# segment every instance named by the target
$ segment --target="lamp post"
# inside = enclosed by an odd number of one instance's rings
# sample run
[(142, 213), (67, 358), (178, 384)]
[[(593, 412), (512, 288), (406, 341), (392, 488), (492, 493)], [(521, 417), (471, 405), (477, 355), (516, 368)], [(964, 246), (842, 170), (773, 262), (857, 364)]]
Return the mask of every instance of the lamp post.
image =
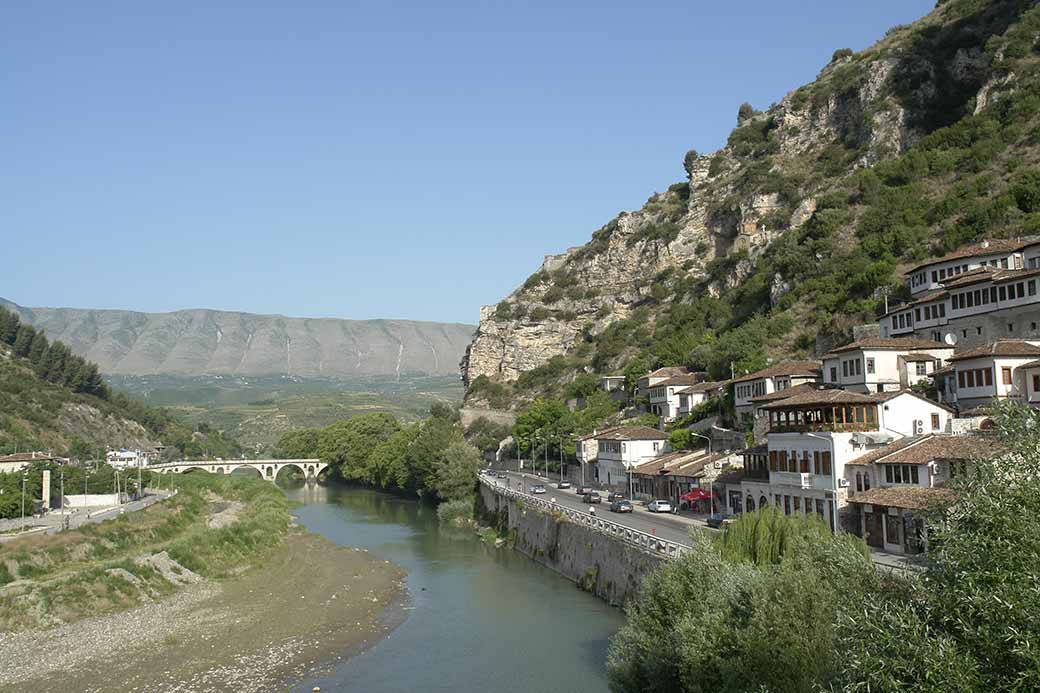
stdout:
[[(709, 518), (714, 518), (714, 499), (712, 485), (712, 479), (709, 475), (708, 484), (709, 482)], [(711, 454), (711, 437), (689, 431), (690, 435), (703, 439), (707, 442), (707, 453), (710, 462)]]
[(21, 531), (24, 532), (25, 526), (25, 494), (27, 478), (27, 473), (23, 472), (22, 480), (21, 501)]
[(829, 504), (831, 517), (830, 524), (833, 533), (837, 533), (837, 500), (838, 496), (837, 477), (837, 462), (835, 445), (832, 437), (828, 437), (812, 432), (803, 432), (804, 435), (822, 440), (828, 443), (830, 448), (831, 464), (831, 482), (833, 498)]

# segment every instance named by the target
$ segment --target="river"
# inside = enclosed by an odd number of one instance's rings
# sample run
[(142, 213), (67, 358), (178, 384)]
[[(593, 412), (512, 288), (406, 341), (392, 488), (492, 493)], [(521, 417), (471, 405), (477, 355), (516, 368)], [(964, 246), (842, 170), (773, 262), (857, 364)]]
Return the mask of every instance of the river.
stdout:
[(312, 689), (396, 693), (407, 690), (436, 691), (489, 691), (535, 693), (544, 691), (597, 692), (608, 690), (605, 665), (608, 640), (624, 622), (620, 611), (583, 592), (572, 583), (509, 549), (488, 547), (471, 533), (440, 527), (433, 507), (392, 495), (357, 488), (312, 485), (286, 489), (289, 497), (304, 504), (295, 511), (301, 524), (339, 544), (364, 548), (408, 570), (409, 603), (405, 607), (405, 621), (371, 649), (347, 659), (327, 675), (300, 681), (292, 690), (304, 692)]

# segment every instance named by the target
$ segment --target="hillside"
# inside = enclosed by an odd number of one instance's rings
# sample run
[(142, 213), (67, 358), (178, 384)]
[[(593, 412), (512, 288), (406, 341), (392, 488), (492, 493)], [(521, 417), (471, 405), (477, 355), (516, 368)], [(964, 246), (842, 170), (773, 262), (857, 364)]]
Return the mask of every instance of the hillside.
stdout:
[(237, 456), (242, 452), (237, 443), (204, 424), (190, 426), (162, 410), (147, 406), (110, 390), (101, 379), (96, 365), (70, 353), (67, 347), (59, 341), (51, 341), (30, 326), (21, 323), (12, 313), (0, 307), (0, 454), (46, 449), (58, 455), (95, 459), (107, 448), (151, 449), (162, 442), (171, 456)]
[(22, 320), (46, 332), (50, 338), (64, 341), (75, 353), (97, 363), (105, 375), (150, 375), (161, 374), (195, 376), (218, 374), (230, 374), (247, 376), (286, 375), (309, 377), (399, 376), (403, 374), (453, 375), (474, 328), (468, 325), (397, 320), (350, 320), (301, 318), (199, 309), (162, 313), (64, 308), (25, 308), (0, 298), (0, 304), (17, 313)]
[(497, 305), (482, 307), (479, 328), (462, 362), (470, 405), (509, 406), (542, 393), (556, 393), (579, 372), (641, 371), (656, 365), (683, 364), (707, 370), (717, 379), (763, 366), (767, 358), (807, 356), (850, 337), (854, 325), (876, 322), (888, 293), (894, 301), (906, 295), (899, 272), (915, 262), (976, 240), (1034, 234), (1040, 231), (1040, 102), (1040, 10), (1032, 0), (947, 0), (913, 25), (894, 27), (878, 43), (859, 53), (838, 47), (815, 81), (795, 90), (762, 112), (745, 103), (737, 113), (737, 126), (721, 149), (708, 155), (690, 151), (683, 158), (686, 179), (653, 196), (638, 211), (622, 213), (593, 234), (589, 243), (546, 258), (540, 269)]

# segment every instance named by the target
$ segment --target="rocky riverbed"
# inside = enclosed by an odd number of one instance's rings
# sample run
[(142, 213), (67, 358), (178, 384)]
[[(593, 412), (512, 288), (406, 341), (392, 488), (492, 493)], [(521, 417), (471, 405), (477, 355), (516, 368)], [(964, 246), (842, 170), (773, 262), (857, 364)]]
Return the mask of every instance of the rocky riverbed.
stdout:
[(403, 620), (404, 570), (363, 550), (340, 547), (318, 536), (295, 530), (265, 566), (228, 581), (201, 581), (185, 586), (172, 597), (120, 613), (84, 620), (46, 630), (0, 635), (0, 691), (266, 691), (326, 667), (377, 642)]

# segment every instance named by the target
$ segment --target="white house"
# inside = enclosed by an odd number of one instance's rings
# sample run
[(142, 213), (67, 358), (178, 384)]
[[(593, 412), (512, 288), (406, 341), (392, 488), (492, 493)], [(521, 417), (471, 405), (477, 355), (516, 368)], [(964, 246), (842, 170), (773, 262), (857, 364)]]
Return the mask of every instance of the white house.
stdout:
[(679, 416), (680, 402), (680, 397), (679, 393), (704, 382), (704, 373), (689, 373), (684, 375), (674, 376), (658, 382), (650, 386), (649, 393), (650, 411), (659, 416), (665, 421), (671, 421)]
[(640, 397), (648, 395), (651, 387), (663, 381), (673, 377), (687, 375), (691, 372), (689, 368), (682, 366), (670, 366), (663, 367), (649, 373), (638, 380), (636, 385), (635, 396)]
[(954, 352), (954, 347), (942, 343), (915, 337), (882, 338), (869, 337), (834, 349), (823, 357), (823, 381), (826, 385), (860, 393), (879, 392), (905, 389), (932, 376)]
[(678, 390), (678, 417), (686, 416), (696, 407), (713, 397), (721, 397), (728, 382), (722, 381), (717, 382), (707, 381)]
[(598, 388), (606, 392), (611, 392), (624, 389), (625, 379), (625, 375), (607, 375), (599, 377)]
[(627, 487), (629, 470), (640, 464), (669, 451), (667, 434), (659, 430), (643, 426), (631, 426), (614, 428), (596, 435), (597, 448), (596, 477), (600, 483), (608, 486)]
[(941, 395), (945, 401), (955, 404), (961, 412), (967, 412), (998, 399), (1015, 399), (1032, 404), (1040, 402), (1040, 339), (1034, 341), (1020, 340), (1002, 340), (956, 353), (949, 358), (950, 366), (939, 372), (937, 379)]
[(802, 392), (761, 407), (768, 415), (769, 430), (767, 444), (768, 478), (756, 477), (754, 466), (746, 470), (740, 485), (744, 511), (752, 511), (767, 506), (776, 507), (786, 513), (815, 513), (835, 530), (847, 524), (848, 482), (845, 471), (846, 464), (872, 450), (901, 438), (948, 430), (953, 410), (909, 391), (864, 394), (833, 389)]
[(122, 449), (118, 450), (111, 450), (106, 453), (106, 462), (110, 465), (117, 468), (134, 467), (142, 467), (147, 465), (151, 455), (140, 450), (131, 450)]
[(0, 473), (10, 473), (20, 471), (29, 466), (32, 462), (43, 461), (63, 463), (67, 463), (69, 459), (56, 457), (50, 453), (39, 451), (23, 452), (0, 456)]
[(964, 247), (940, 257), (923, 262), (909, 269), (906, 274), (906, 281), (912, 295), (917, 295), (940, 288), (946, 280), (978, 268), (987, 267), (999, 269), (1021, 269), (1026, 267), (1024, 251), (1030, 249), (1035, 254), (1040, 254), (1040, 246), (1035, 239), (992, 239)]
[(972, 462), (1002, 454), (1002, 448), (993, 440), (974, 435), (957, 435), (928, 433), (899, 440), (849, 462), (845, 467), (849, 490), (851, 529), (872, 547), (893, 553), (906, 554), (920, 554), (925, 548), (925, 527), (919, 512), (934, 502), (949, 496), (943, 485), (959, 474), (965, 473)]
[(734, 406), (738, 418), (750, 418), (755, 408), (753, 400), (758, 397), (803, 384), (817, 382), (820, 376), (820, 363), (815, 361), (790, 361), (780, 363), (765, 369), (734, 379)]

